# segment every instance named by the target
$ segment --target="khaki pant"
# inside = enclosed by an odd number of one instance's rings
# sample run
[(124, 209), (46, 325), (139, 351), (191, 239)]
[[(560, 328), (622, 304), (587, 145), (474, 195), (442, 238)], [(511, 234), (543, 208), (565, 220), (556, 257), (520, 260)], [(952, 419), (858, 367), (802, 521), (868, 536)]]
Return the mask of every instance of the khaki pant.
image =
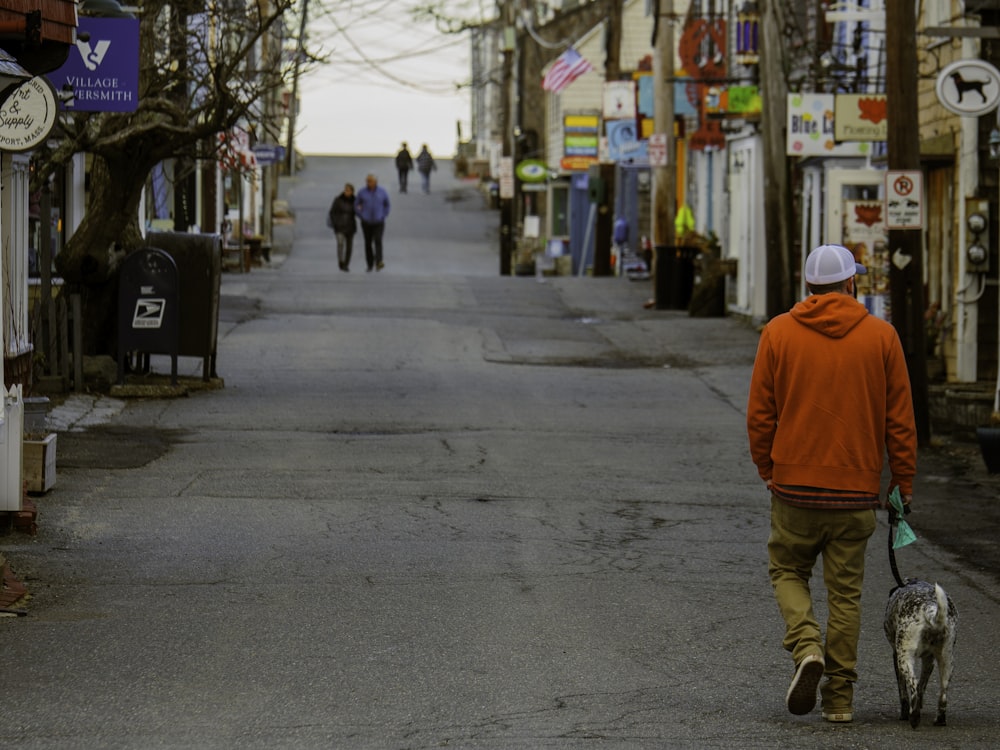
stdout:
[[(783, 644), (797, 664), (809, 653), (824, 656), (826, 681), (821, 687), (822, 705), (825, 710), (851, 709), (856, 679), (857, 651), (861, 619), (861, 599), (866, 545), (876, 526), (875, 510), (830, 510), (806, 509), (790, 506), (772, 496), (771, 529), (768, 545), (770, 577), (777, 602), (787, 628)], [(823, 573), (828, 595), (828, 620), (825, 648), (819, 624), (814, 614), (809, 583), (813, 568), (820, 554), (823, 559)]]

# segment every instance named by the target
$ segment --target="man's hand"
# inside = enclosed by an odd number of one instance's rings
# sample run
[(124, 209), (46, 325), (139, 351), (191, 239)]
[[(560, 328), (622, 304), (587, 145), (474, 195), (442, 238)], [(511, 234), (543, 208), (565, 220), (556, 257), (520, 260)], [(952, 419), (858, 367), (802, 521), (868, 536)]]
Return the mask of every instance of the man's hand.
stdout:
[[(910, 507), (912, 500), (912, 494), (902, 495), (901, 493), (900, 498), (904, 507), (904, 514), (910, 512)], [(882, 509), (887, 509), (891, 507), (887, 494), (884, 498), (880, 499), (880, 503), (879, 507)]]

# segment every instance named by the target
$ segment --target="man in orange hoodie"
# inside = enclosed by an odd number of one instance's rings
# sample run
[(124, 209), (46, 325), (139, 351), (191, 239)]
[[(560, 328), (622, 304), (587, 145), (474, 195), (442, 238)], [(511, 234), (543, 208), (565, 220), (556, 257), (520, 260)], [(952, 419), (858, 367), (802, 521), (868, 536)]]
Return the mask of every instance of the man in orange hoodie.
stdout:
[[(800, 715), (813, 711), (819, 686), (824, 719), (837, 722), (852, 722), (865, 548), (876, 527), (875, 509), (882, 505), (880, 487), (884, 456), (888, 453), (892, 487), (898, 485), (905, 503), (910, 503), (916, 466), (916, 433), (908, 372), (899, 337), (891, 325), (870, 315), (856, 299), (855, 274), (866, 272), (846, 247), (823, 244), (812, 251), (805, 262), (805, 278), (810, 296), (767, 324), (760, 338), (749, 390), (747, 424), (752, 459), (771, 494), (771, 530), (768, 543), (770, 577), (786, 629), (783, 644), (797, 665), (785, 699), (789, 712)], [(825, 643), (813, 610), (809, 583), (814, 564), (821, 554), (829, 611)]]

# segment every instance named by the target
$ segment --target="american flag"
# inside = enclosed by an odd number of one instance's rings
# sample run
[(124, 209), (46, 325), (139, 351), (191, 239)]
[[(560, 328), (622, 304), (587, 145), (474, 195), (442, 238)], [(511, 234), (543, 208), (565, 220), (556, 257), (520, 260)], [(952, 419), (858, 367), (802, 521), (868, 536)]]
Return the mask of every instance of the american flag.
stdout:
[(593, 69), (590, 63), (571, 47), (570, 47), (555, 61), (542, 81), (542, 89), (554, 93), (559, 93), (580, 76)]

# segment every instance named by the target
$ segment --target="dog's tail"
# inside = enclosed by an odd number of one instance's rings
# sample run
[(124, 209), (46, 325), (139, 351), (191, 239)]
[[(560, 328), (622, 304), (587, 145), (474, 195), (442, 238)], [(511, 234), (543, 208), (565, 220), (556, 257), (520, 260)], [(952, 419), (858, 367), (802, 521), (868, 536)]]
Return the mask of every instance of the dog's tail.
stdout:
[(936, 607), (934, 612), (929, 612), (927, 619), (932, 626), (938, 629), (944, 629), (947, 623), (948, 609), (948, 600), (946, 592), (939, 584), (935, 583), (935, 593)]

